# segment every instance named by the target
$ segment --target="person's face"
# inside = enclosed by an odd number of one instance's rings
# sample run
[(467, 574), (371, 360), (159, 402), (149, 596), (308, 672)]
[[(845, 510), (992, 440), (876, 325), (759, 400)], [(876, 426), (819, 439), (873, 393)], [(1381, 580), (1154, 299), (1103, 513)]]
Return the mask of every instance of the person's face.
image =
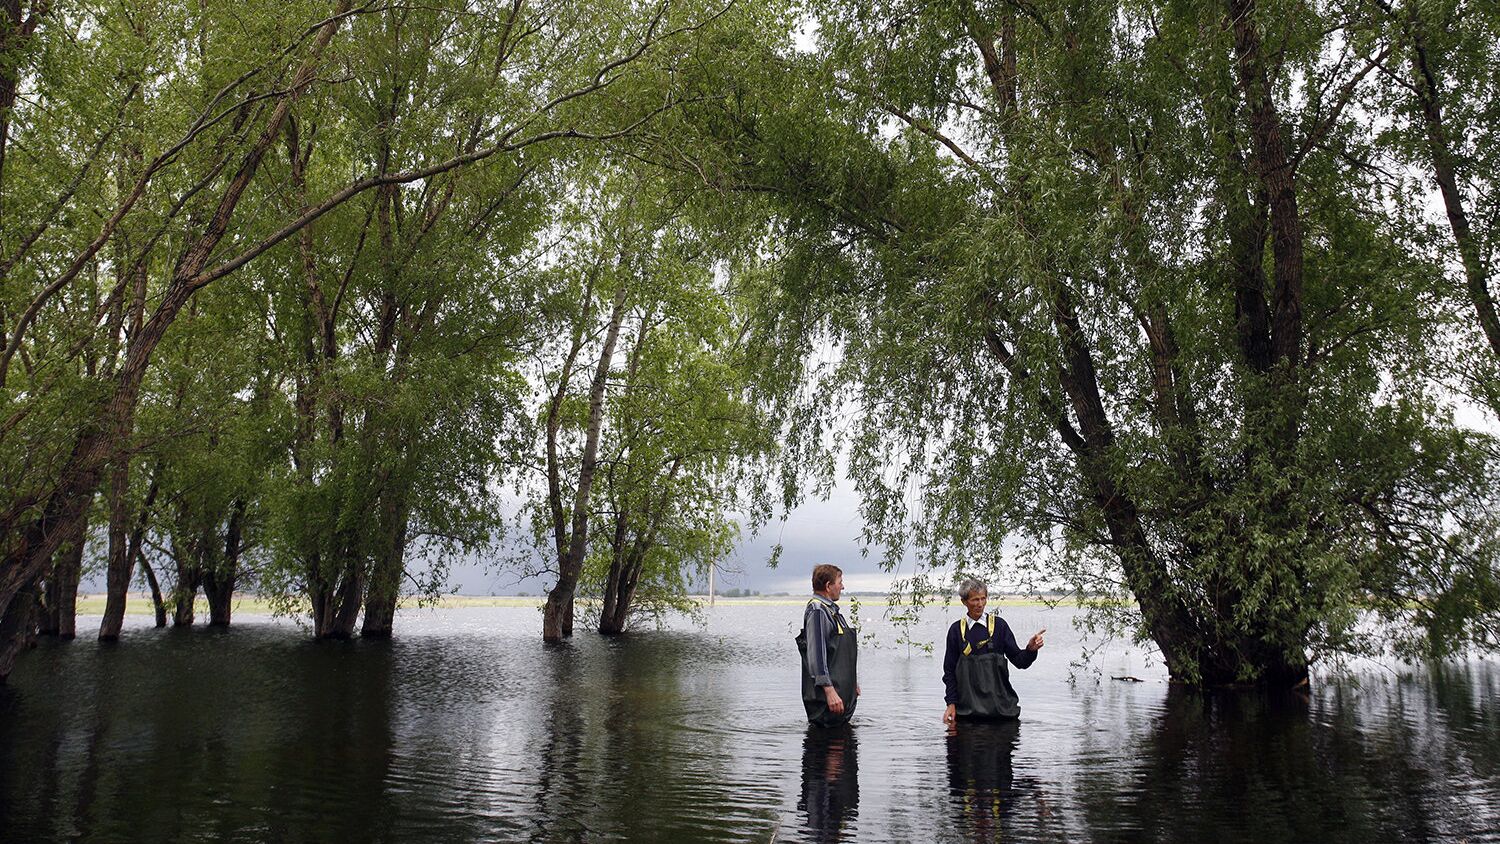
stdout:
[(967, 609), (969, 616), (976, 619), (982, 615), (987, 605), (987, 591), (979, 591), (969, 595), (963, 602)]
[(827, 596), (831, 600), (838, 601), (843, 590), (843, 585), (842, 576), (840, 573), (833, 581), (828, 584), (826, 591)]

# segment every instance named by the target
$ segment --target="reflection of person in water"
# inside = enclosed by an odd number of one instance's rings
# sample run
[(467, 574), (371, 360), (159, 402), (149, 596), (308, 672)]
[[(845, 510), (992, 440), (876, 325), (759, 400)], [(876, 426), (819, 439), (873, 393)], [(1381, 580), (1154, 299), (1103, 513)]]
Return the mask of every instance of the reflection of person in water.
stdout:
[(947, 754), (951, 803), (959, 829), (974, 841), (1003, 840), (1004, 821), (1015, 816), (1015, 796), (1012, 766), (1012, 758), (1019, 739), (1020, 724), (1018, 719), (966, 725), (965, 730), (950, 732), (947, 738)]
[(803, 813), (813, 841), (830, 842), (842, 840), (845, 828), (858, 817), (858, 783), (856, 741), (853, 729), (845, 725), (829, 729), (809, 726), (804, 741), (802, 784), (803, 788), (798, 810)]
[(958, 718), (995, 719), (1019, 717), (1018, 698), (1010, 682), (1007, 661), (1021, 669), (1027, 668), (1036, 660), (1038, 650), (1043, 646), (1044, 628), (1033, 635), (1024, 649), (1019, 647), (1008, 624), (996, 614), (985, 614), (987, 587), (983, 581), (969, 579), (960, 586), (959, 595), (966, 608), (966, 615), (951, 626), (948, 633), (944, 660), (945, 710), (942, 720), (952, 728)]
[(801, 688), (805, 710), (809, 721), (820, 726), (834, 726), (848, 722), (854, 711), (860, 691), (857, 681), (857, 640), (854, 629), (848, 626), (839, 609), (837, 602), (843, 590), (842, 571), (836, 566), (825, 564), (814, 567), (812, 583), (815, 594), (806, 606), (802, 631), (796, 638), (803, 665)]

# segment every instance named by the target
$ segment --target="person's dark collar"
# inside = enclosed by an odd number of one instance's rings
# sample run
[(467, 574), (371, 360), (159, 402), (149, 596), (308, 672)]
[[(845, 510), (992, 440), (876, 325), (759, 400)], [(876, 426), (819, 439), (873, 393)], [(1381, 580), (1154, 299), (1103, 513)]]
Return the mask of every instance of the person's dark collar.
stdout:
[(820, 593), (815, 592), (814, 597), (826, 605), (835, 609), (838, 607), (837, 602)]

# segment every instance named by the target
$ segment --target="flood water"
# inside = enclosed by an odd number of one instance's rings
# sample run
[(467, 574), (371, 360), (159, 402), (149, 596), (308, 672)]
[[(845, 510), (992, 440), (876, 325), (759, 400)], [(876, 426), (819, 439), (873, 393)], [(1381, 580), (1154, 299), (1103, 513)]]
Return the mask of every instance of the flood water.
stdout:
[(131, 628), (119, 646), (47, 642), (23, 658), (0, 695), (0, 841), (1024, 841), (1500, 841), (1500, 663), (1477, 660), (1439, 667), (1359, 666), (1349, 676), (1320, 676), (1307, 695), (1195, 694), (1172, 689), (1139, 652), (1106, 648), (1094, 673), (1069, 674), (1082, 646), (1067, 609), (1002, 608), (1021, 640), (1046, 625), (1048, 644), (1032, 669), (1011, 674), (1024, 710), (1019, 724), (966, 727), (950, 738), (942, 727), (941, 638), (947, 619), (935, 611), (914, 638), (939, 644), (932, 654), (896, 645), (889, 627), (866, 625), (886, 646), (861, 645), (860, 674), (864, 692), (852, 729), (827, 732), (807, 729), (798, 696), (795, 634), (800, 605), (720, 607), (708, 612), (706, 628), (687, 623), (611, 641), (583, 631), (563, 647), (543, 647), (537, 610), (498, 608), (403, 612), (395, 642), (314, 643), (294, 624), (246, 617), (229, 633)]

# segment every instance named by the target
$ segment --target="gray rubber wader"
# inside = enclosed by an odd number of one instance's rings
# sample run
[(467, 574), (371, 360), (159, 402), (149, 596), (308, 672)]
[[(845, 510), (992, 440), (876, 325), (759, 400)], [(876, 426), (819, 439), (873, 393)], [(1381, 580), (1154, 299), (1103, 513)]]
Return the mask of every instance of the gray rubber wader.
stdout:
[(956, 675), (959, 698), (955, 711), (958, 717), (995, 720), (1018, 718), (1020, 710), (1017, 696), (1008, 680), (1008, 665), (1004, 654), (989, 649), (981, 653), (959, 656)]
[(829, 727), (847, 723), (854, 712), (857, 702), (856, 688), (857, 640), (854, 629), (842, 626), (836, 622), (830, 630), (828, 640), (828, 665), (830, 678), (845, 707), (844, 713), (838, 714), (829, 711), (824, 691), (815, 685), (806, 668), (807, 646), (805, 632), (799, 632), (796, 641), (801, 658), (802, 698), (809, 722), (815, 725)]

